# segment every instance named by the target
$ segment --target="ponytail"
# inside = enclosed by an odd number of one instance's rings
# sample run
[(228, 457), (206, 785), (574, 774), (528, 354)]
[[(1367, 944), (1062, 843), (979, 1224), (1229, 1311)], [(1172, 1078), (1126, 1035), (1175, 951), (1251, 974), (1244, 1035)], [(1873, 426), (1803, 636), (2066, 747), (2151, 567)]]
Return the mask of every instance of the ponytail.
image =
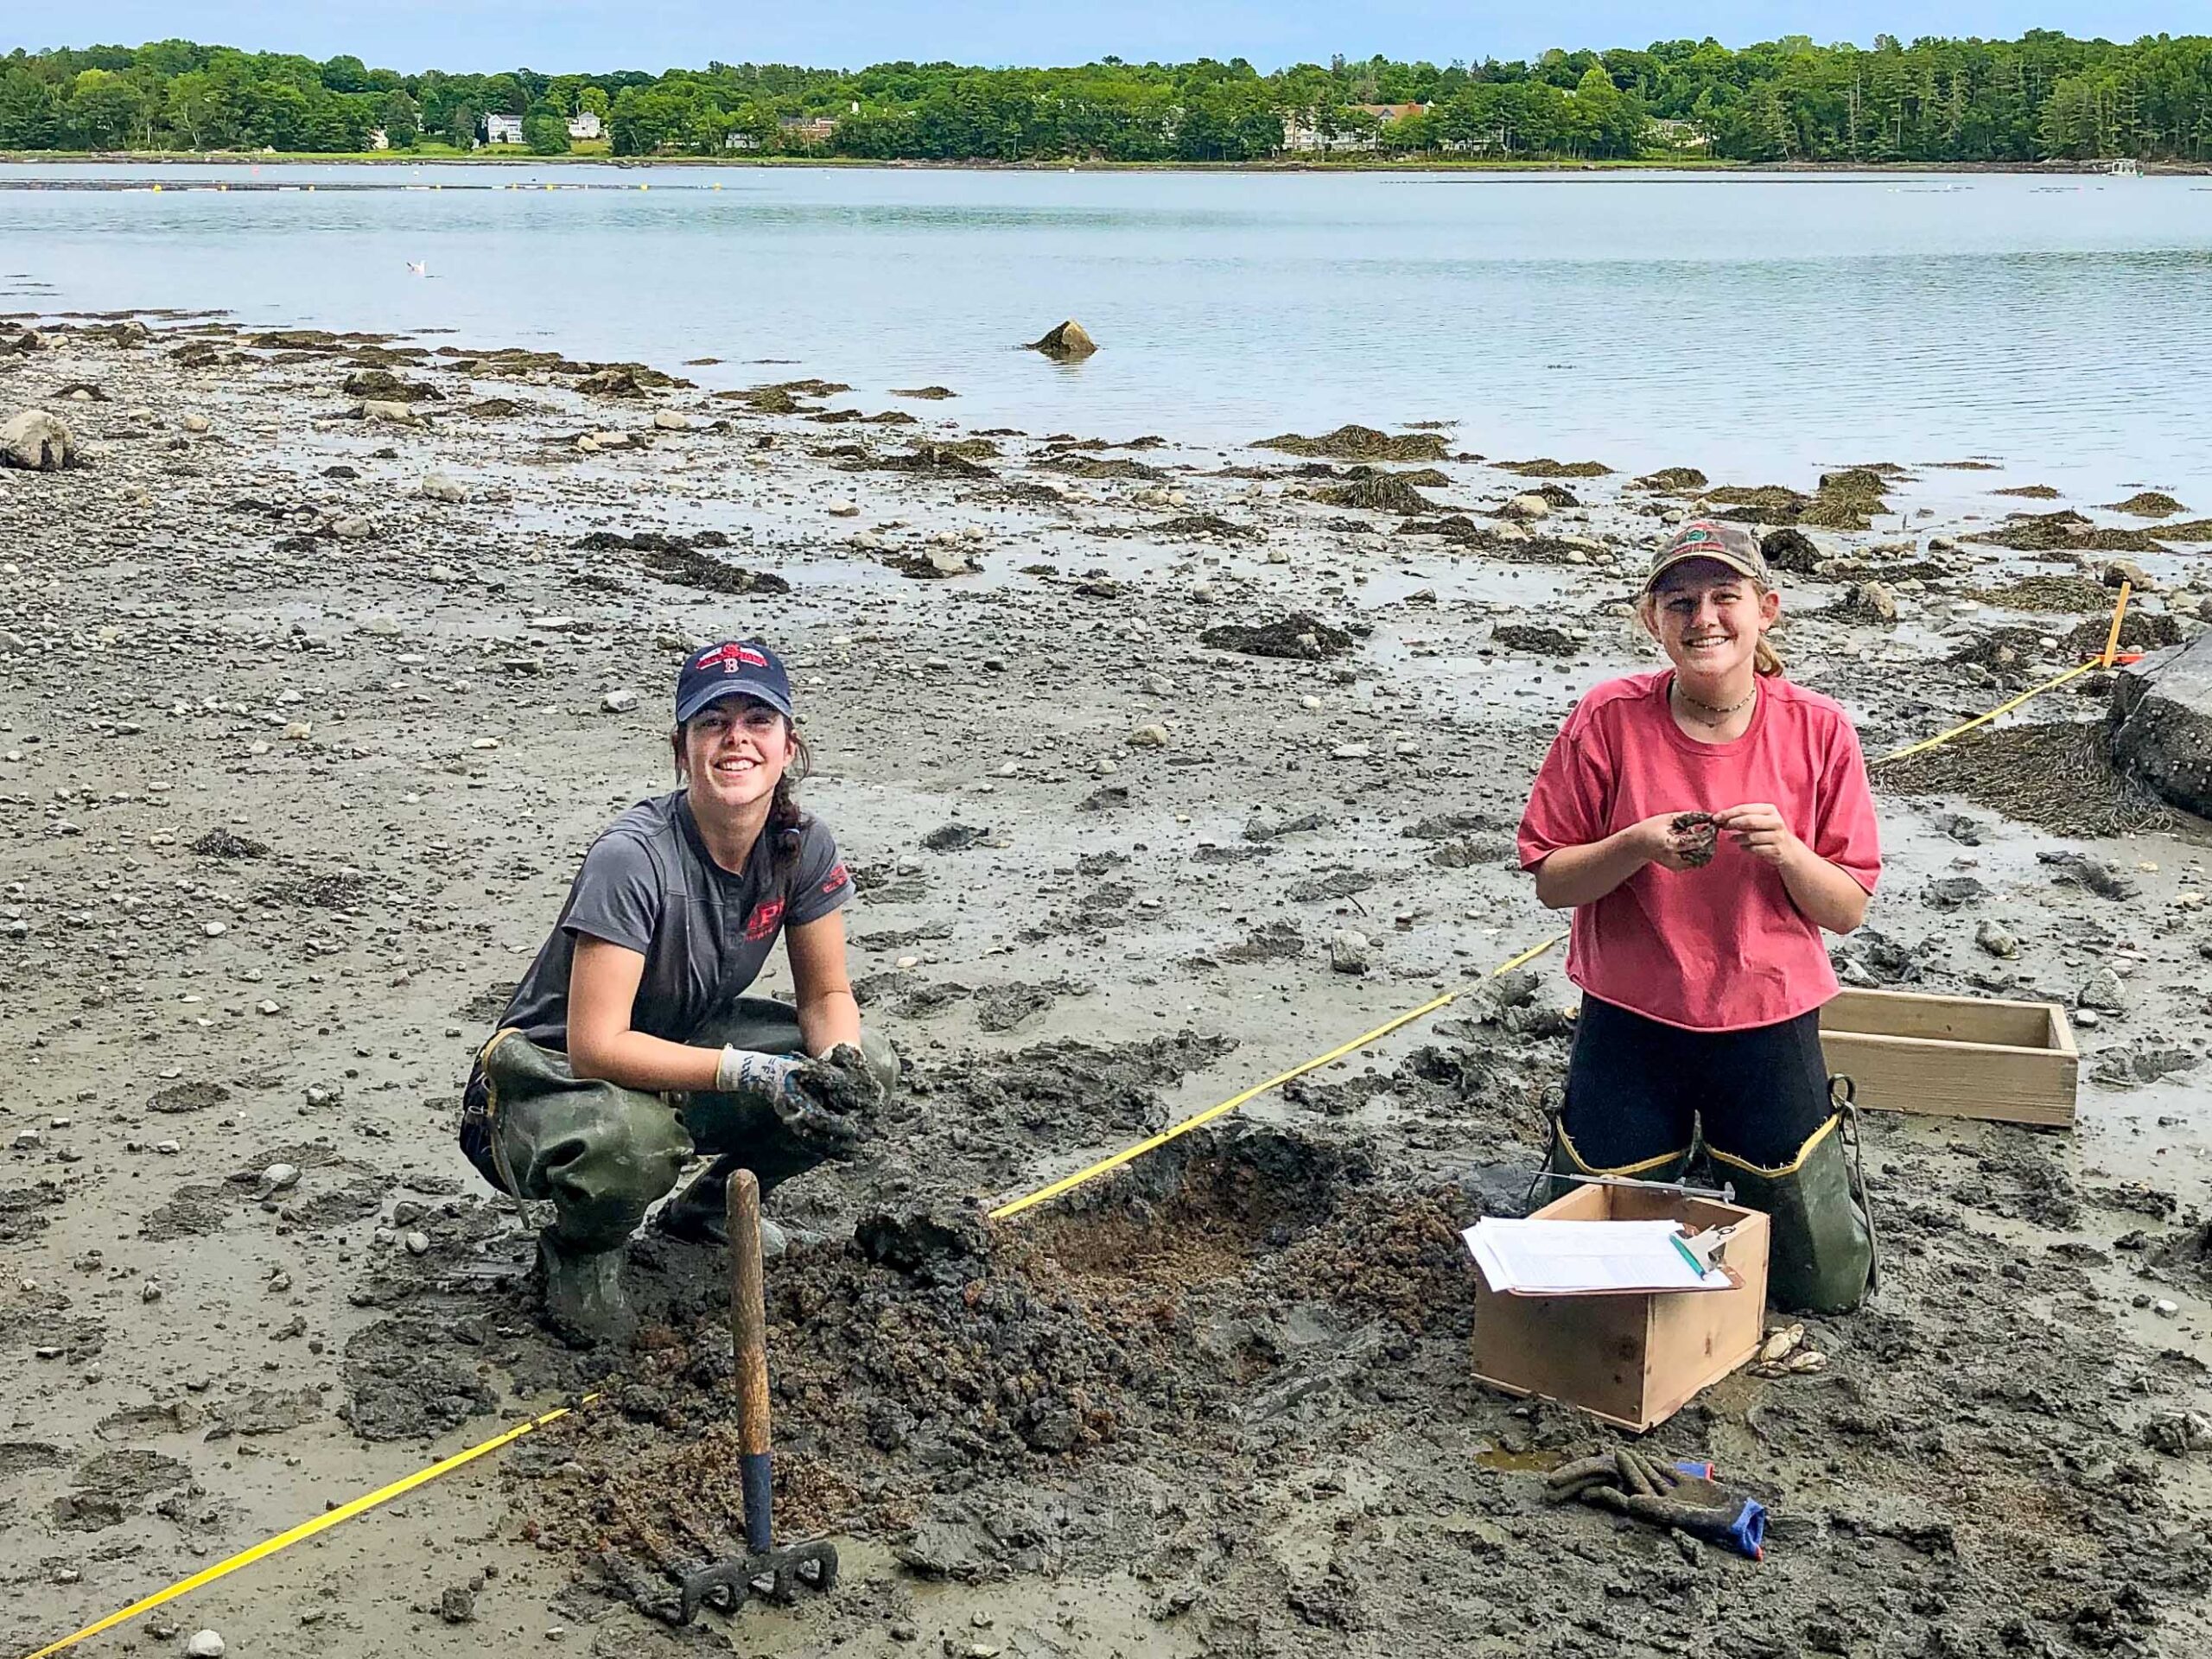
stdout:
[(788, 728), (792, 748), (791, 758), (774, 791), (764, 832), (771, 838), (771, 861), (779, 872), (786, 872), (798, 856), (807, 816), (798, 801), (798, 788), (811, 771), (812, 752), (794, 725)]
[(1784, 662), (1763, 632), (1757, 644), (1755, 656), (1755, 673), (1758, 677), (1781, 678), (1784, 673)]

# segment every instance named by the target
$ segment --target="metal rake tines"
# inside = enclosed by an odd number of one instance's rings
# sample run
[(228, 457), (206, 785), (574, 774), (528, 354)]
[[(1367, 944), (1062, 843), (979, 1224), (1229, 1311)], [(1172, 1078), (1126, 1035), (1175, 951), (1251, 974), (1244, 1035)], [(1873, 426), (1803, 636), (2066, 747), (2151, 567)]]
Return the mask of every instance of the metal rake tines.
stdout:
[(690, 1625), (703, 1605), (728, 1616), (735, 1613), (749, 1598), (758, 1595), (782, 1605), (796, 1601), (802, 1592), (826, 1592), (834, 1588), (838, 1566), (836, 1547), (825, 1539), (715, 1561), (682, 1576), (679, 1603), (671, 1621), (680, 1625)]

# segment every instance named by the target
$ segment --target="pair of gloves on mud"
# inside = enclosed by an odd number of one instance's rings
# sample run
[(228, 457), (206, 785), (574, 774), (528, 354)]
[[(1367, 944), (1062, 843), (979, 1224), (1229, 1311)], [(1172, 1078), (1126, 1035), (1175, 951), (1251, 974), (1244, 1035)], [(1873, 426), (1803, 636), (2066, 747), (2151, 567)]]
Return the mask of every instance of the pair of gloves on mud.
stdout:
[(847, 1156), (862, 1136), (868, 1119), (882, 1103), (883, 1091), (856, 1046), (838, 1045), (819, 1058), (799, 1054), (780, 1056), (731, 1046), (722, 1048), (714, 1087), (717, 1092), (744, 1094), (768, 1101), (783, 1128), (802, 1143), (828, 1158)]
[(1686, 1461), (1667, 1462), (1624, 1448), (1565, 1465), (1548, 1477), (1548, 1494), (1554, 1502), (1575, 1500), (1718, 1545), (1756, 1560), (1763, 1558), (1767, 1512), (1763, 1503), (1720, 1483), (1711, 1463)]

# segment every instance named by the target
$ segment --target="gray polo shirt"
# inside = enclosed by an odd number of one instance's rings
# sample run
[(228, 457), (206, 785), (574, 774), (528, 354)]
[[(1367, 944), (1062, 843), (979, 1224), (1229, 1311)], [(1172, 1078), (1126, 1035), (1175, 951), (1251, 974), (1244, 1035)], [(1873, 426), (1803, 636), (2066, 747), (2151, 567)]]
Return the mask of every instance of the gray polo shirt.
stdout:
[(802, 823), (796, 856), (778, 871), (767, 836), (755, 842), (742, 874), (719, 868), (701, 838), (684, 791), (639, 802), (608, 827), (588, 849), (555, 927), (518, 986), (500, 1022), (543, 1046), (566, 1051), (567, 1002), (575, 938), (581, 933), (639, 952), (646, 959), (630, 1020), (633, 1029), (681, 1042), (714, 1010), (745, 992), (757, 977), (782, 929), (817, 920), (845, 906), (855, 891), (830, 830), (810, 816)]

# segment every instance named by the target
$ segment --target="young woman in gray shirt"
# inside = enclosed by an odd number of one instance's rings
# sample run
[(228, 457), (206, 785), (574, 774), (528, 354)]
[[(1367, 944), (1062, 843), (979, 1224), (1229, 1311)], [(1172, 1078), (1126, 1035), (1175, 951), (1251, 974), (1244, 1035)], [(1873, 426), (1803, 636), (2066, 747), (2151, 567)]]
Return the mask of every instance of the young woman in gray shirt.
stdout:
[[(546, 1311), (557, 1329), (588, 1340), (621, 1338), (633, 1325), (620, 1274), (626, 1241), (696, 1154), (713, 1160), (656, 1218), (667, 1231), (700, 1242), (719, 1242), (728, 1180), (738, 1167), (752, 1168), (764, 1190), (853, 1148), (896, 1083), (897, 1058), (887, 1043), (863, 1029), (847, 972), (842, 908), (855, 890), (829, 828), (798, 807), (795, 791), (809, 765), (783, 664), (760, 641), (724, 641), (692, 653), (677, 678), (671, 742), (679, 787), (628, 809), (590, 847), (560, 915), (474, 1065), (464, 1101), (460, 1143), (479, 1172), (518, 1200), (550, 1202), (554, 1217), (538, 1234)], [(794, 981), (791, 1004), (745, 995), (780, 938)]]

